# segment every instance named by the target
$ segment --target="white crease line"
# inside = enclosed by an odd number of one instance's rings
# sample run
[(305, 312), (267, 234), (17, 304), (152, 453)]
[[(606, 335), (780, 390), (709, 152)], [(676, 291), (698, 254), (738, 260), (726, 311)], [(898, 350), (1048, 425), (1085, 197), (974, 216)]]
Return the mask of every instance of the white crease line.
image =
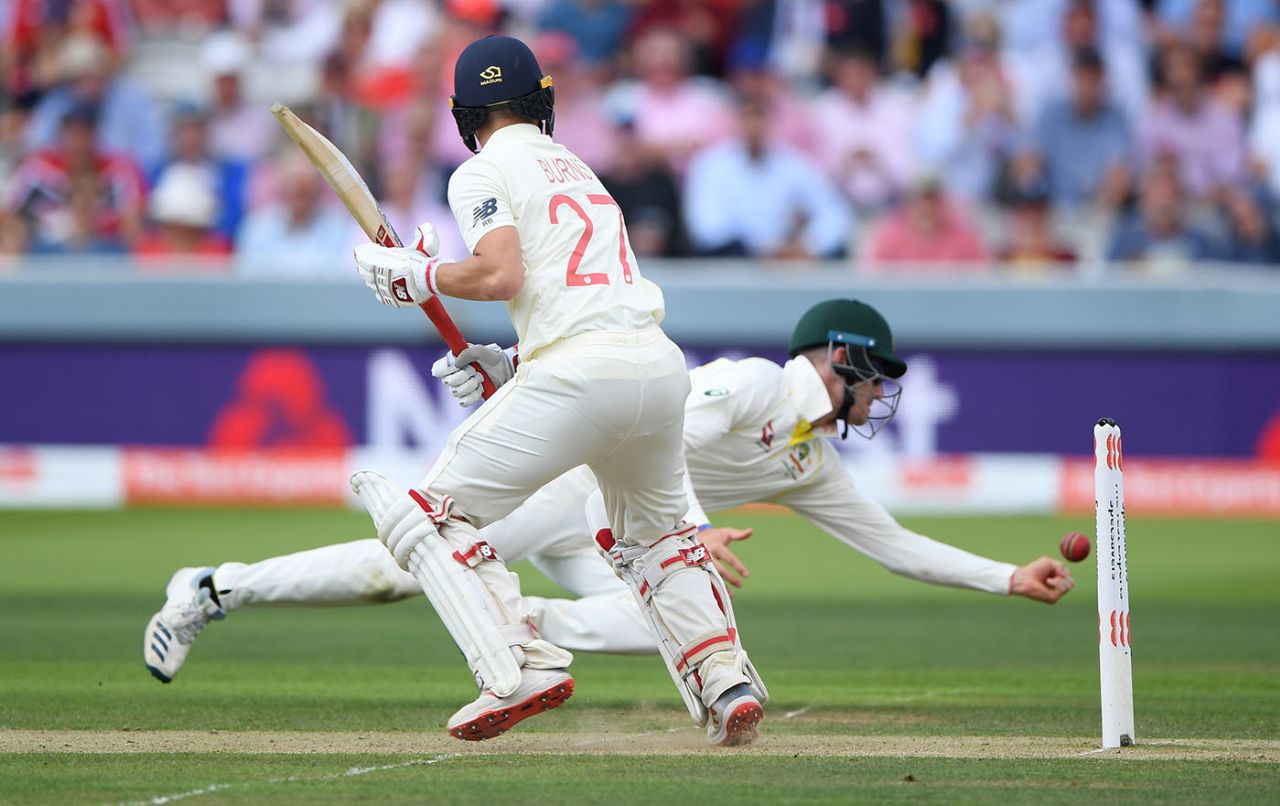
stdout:
[(343, 772), (311, 777), (303, 776), (290, 776), (259, 781), (249, 781), (237, 783), (217, 784), (170, 795), (157, 796), (144, 801), (135, 801), (134, 804), (152, 804), (157, 806), (188, 798), (225, 790), (237, 787), (262, 784), (275, 784), (299, 782), (315, 782), (367, 775), (372, 773), (416, 766), (426, 766), (460, 757), (458, 753), (448, 753), (428, 759), (416, 759), (405, 762), (369, 767), (353, 767)]
[(809, 712), (815, 706), (809, 705), (796, 710), (787, 712), (783, 715), (785, 719), (791, 719)]

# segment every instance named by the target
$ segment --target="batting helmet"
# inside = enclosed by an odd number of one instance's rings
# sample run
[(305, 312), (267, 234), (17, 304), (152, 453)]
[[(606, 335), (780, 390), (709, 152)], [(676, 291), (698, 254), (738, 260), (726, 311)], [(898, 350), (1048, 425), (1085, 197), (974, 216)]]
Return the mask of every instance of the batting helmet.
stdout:
[(450, 98), (450, 107), (463, 141), (472, 152), (479, 151), (475, 133), (493, 110), (506, 108), (518, 115), (538, 122), (544, 134), (552, 135), (554, 123), (554, 94), (551, 77), (543, 74), (532, 52), (526, 44), (515, 38), (495, 35), (476, 40), (466, 47), (455, 64), (454, 93)]

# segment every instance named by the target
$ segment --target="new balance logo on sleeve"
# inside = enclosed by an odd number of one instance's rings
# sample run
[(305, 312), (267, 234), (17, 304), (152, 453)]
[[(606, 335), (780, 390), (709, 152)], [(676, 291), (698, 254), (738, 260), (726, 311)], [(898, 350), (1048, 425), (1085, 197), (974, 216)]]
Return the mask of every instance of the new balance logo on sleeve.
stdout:
[(491, 197), (475, 207), (473, 211), (473, 225), (491, 217), (497, 213), (497, 202), (496, 198)]

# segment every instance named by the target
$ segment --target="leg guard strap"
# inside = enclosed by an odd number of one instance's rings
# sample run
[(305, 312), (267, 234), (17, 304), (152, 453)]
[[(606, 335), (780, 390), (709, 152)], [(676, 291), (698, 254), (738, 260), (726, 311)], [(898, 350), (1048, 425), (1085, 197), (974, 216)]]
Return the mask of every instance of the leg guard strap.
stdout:
[(716, 652), (728, 650), (733, 651), (736, 647), (734, 639), (727, 631), (713, 631), (681, 646), (679, 656), (676, 661), (676, 670), (686, 677), (705, 659)]

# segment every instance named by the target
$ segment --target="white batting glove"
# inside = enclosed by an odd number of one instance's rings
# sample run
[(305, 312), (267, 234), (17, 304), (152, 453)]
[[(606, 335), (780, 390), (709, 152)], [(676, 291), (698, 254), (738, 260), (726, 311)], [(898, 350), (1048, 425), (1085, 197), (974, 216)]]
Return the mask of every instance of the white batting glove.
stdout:
[(497, 388), (514, 377), (517, 347), (502, 349), (497, 344), (481, 345), (471, 344), (456, 357), (449, 352), (432, 365), (432, 375), (438, 378), (462, 407), (469, 407), (483, 399), (482, 379), (476, 367), (481, 368)]
[(411, 307), (426, 301), (437, 292), (433, 275), (439, 263), (439, 237), (433, 225), (425, 223), (417, 227), (413, 247), (385, 247), (370, 243), (358, 245), (354, 253), (360, 275), (365, 284), (383, 304), (396, 307)]

